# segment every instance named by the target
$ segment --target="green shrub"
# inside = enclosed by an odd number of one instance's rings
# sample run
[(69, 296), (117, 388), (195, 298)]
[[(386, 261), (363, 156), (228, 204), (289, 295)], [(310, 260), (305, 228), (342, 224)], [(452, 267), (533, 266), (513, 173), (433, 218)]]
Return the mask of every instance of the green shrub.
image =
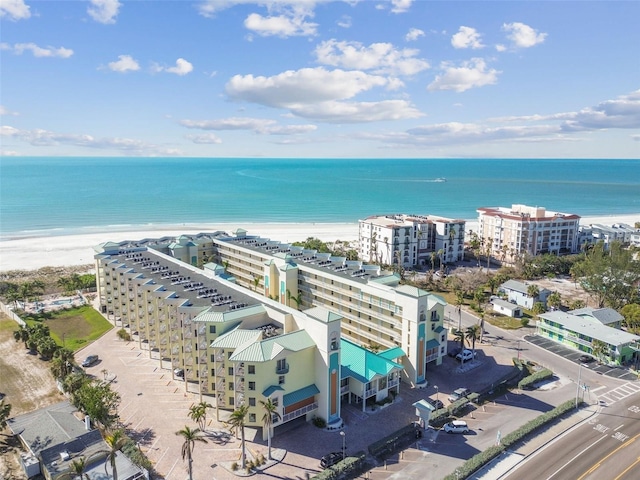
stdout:
[(323, 418), (315, 416), (314, 416), (312, 421), (314, 425), (315, 426), (319, 428), (325, 428), (326, 426), (326, 422)]
[(528, 327), (529, 323), (530, 323), (530, 319), (527, 317), (522, 317), (520, 321), (522, 327)]
[(324, 470), (313, 477), (313, 480), (331, 480), (339, 478), (355, 478), (366, 470), (366, 454), (363, 450), (354, 455), (346, 457), (345, 459), (333, 466)]
[(522, 379), (518, 384), (518, 389), (528, 389), (532, 388), (535, 383), (545, 380), (552, 377), (554, 373), (550, 370), (545, 368), (537, 372)]
[(126, 341), (130, 341), (131, 339), (131, 335), (123, 328), (117, 331), (117, 336), (121, 339)]
[(416, 433), (417, 429), (415, 425), (411, 423), (388, 436), (380, 440), (373, 443), (368, 446), (369, 453), (374, 456), (386, 456), (391, 454), (396, 450), (412, 441), (416, 439)]

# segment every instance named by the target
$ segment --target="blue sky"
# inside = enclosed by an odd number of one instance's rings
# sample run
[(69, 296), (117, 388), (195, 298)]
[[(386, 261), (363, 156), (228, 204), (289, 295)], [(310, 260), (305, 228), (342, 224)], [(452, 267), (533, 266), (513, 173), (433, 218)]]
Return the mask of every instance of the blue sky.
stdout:
[(120, 1), (116, 0), (60, 1), (0, 0), (0, 77), (1, 151), (2, 155), (273, 157), (373, 157), (392, 158), (495, 157), (640, 158), (640, 1), (542, 1), (300, 0)]

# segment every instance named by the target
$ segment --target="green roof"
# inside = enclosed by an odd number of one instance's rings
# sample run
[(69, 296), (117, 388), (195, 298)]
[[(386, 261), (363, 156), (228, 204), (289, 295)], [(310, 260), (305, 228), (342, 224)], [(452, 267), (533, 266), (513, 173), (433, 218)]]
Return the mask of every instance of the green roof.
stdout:
[(341, 378), (352, 377), (364, 383), (368, 382), (377, 376), (382, 376), (387, 375), (395, 370), (403, 370), (403, 366), (387, 359), (353, 343), (345, 339), (341, 339)]
[[(286, 351), (296, 352), (304, 350), (308, 348), (315, 347), (315, 343), (305, 330), (299, 330), (294, 332), (261, 340), (261, 338), (254, 339), (237, 346), (236, 349), (230, 358), (231, 361), (248, 362), (263, 362), (275, 359), (281, 352)], [(250, 332), (257, 332), (253, 330)]]
[(378, 356), (379, 356), (386, 359), (392, 360), (406, 355), (402, 348), (398, 347), (395, 347), (379, 353)]
[(438, 341), (439, 340), (433, 339), (427, 341), (426, 348), (429, 349), (438, 348), (440, 345)]
[(270, 386), (262, 392), (262, 394), (264, 397), (268, 397), (274, 393), (276, 391), (280, 390), (280, 391), (284, 390), (283, 388), (278, 385), (272, 385)]
[(262, 336), (262, 332), (257, 330), (244, 330), (237, 328), (219, 337), (211, 343), (211, 348), (237, 348), (242, 345), (252, 341), (253, 342), (258, 341)]
[(321, 392), (319, 390), (315, 384), (312, 384), (308, 386), (290, 393), (283, 396), (283, 405), (286, 407), (306, 399), (307, 399)]

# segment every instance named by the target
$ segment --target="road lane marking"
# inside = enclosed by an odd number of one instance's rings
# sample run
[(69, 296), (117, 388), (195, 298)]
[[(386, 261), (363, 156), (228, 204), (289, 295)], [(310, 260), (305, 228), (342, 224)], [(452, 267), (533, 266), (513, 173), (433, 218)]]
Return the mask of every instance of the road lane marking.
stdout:
[(617, 476), (614, 480), (618, 480), (620, 479), (630, 470), (637, 464), (640, 462), (640, 457), (638, 457), (636, 461), (624, 470), (621, 474)]
[(587, 470), (584, 474), (580, 476), (577, 480), (581, 480), (588, 475), (594, 471), (605, 461), (620, 450), (624, 448), (634, 442), (636, 438), (640, 437), (640, 433), (634, 437), (615, 449)]
[(552, 474), (548, 477), (547, 476), (547, 480), (551, 479), (568, 465), (574, 461), (577, 458), (589, 449), (601, 441), (608, 437), (604, 435), (590, 445), (585, 448), (581, 451)]

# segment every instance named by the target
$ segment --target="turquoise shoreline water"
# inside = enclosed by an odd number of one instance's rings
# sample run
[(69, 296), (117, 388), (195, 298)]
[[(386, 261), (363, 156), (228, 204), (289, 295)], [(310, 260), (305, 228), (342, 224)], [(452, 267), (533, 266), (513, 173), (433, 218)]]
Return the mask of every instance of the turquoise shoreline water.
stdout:
[(400, 212), (438, 215), (468, 219), (476, 218), (476, 208), (484, 206), (508, 206), (514, 203), (544, 206), (549, 209), (586, 216), (616, 215), (640, 212), (640, 160), (618, 160), (443, 159), (435, 160), (387, 159), (230, 159), (204, 158), (2, 157), (0, 161), (0, 238), (91, 233), (113, 229), (149, 229), (170, 226), (209, 223), (352, 223), (369, 215)]

